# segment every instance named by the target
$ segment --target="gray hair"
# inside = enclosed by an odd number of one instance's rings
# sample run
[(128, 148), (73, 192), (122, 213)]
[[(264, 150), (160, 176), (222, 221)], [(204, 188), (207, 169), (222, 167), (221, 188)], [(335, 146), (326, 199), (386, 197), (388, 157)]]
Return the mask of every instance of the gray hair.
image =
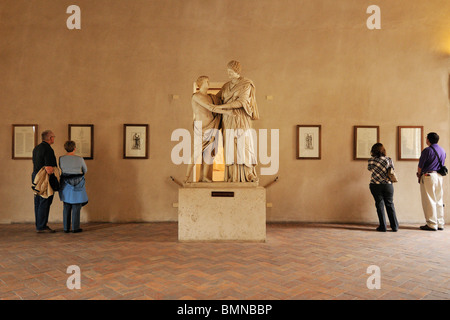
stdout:
[(42, 137), (42, 141), (46, 141), (50, 140), (50, 138), (53, 133), (51, 130), (46, 130), (42, 132), (41, 137)]

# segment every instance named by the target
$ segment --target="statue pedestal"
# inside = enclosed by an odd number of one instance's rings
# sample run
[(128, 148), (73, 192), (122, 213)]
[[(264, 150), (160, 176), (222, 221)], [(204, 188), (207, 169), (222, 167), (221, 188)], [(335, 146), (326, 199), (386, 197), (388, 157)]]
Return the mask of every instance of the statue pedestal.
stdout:
[(264, 187), (259, 187), (257, 183), (239, 183), (214, 182), (210, 183), (188, 183), (179, 189), (178, 212), (178, 241), (245, 241), (264, 242), (266, 237), (266, 191)]

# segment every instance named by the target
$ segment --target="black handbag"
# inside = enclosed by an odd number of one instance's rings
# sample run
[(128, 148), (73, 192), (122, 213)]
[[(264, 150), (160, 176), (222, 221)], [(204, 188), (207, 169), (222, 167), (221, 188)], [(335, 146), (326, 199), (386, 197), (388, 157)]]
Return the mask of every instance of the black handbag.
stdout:
[(438, 172), (436, 173), (438, 173), (442, 176), (446, 176), (448, 174), (448, 170), (446, 166), (443, 166), (438, 155), (436, 150), (430, 145), (431, 149), (432, 148), (435, 153), (440, 165), (440, 169), (436, 171)]

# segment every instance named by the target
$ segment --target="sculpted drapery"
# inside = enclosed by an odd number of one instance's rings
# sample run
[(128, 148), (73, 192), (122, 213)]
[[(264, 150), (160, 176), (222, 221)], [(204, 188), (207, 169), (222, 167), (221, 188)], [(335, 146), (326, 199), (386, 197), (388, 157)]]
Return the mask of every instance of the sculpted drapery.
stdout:
[[(206, 182), (212, 182), (212, 177), (210, 177), (209, 169), (213, 162), (218, 145), (219, 132), (221, 124), (221, 114), (232, 114), (232, 110), (218, 110), (213, 114), (211, 105), (220, 104), (221, 100), (214, 95), (207, 93), (209, 86), (209, 76), (200, 76), (196, 82), (200, 90), (192, 95), (191, 103), (194, 123), (193, 127), (194, 133), (194, 153), (188, 166), (186, 171), (185, 184), (189, 179), (197, 159), (201, 159), (201, 176), (199, 181)], [(201, 146), (198, 145), (200, 140)]]
[(255, 87), (252, 81), (241, 76), (241, 66), (239, 62), (232, 60), (227, 65), (227, 70), (230, 80), (229, 82), (225, 83), (216, 96), (220, 100), (221, 104), (217, 105), (210, 103), (206, 103), (194, 95), (193, 99), (195, 102), (213, 112), (218, 112), (222, 113), (222, 127), (224, 146), (225, 164), (224, 181), (231, 182), (257, 182), (258, 178), (256, 172), (257, 156), (256, 158), (255, 147), (254, 130), (252, 130), (252, 120), (259, 120), (259, 115), (255, 92)]
[[(252, 120), (259, 120), (259, 114), (255, 94), (255, 87), (252, 81), (240, 76), (226, 83), (216, 95), (222, 102), (222, 107), (226, 109), (232, 109), (234, 114), (230, 115), (223, 114), (222, 123), (224, 142), (225, 166), (225, 181), (232, 182), (254, 182), (258, 181), (256, 170), (257, 159), (254, 146), (254, 141), (251, 129), (252, 127)], [(228, 67), (239, 73), (240, 71), (240, 64), (234, 68), (230, 61)]]

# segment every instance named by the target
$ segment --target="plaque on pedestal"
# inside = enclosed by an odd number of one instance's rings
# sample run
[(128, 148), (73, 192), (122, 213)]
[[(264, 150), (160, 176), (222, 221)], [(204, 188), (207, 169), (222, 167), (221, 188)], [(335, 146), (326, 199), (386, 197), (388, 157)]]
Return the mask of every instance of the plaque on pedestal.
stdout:
[(266, 191), (264, 187), (259, 187), (257, 183), (242, 183), (215, 182), (211, 183), (189, 183), (179, 190), (178, 213), (178, 241), (241, 241), (264, 242), (266, 237)]

